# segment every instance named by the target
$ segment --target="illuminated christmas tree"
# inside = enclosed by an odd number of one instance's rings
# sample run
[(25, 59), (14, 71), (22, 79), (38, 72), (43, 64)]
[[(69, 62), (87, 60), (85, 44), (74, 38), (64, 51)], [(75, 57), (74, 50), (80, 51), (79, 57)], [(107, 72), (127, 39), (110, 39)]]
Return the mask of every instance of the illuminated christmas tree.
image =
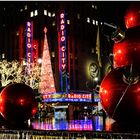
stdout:
[(47, 29), (45, 26), (44, 31), (45, 35), (44, 40), (44, 46), (42, 59), (41, 74), (41, 81), (39, 85), (39, 92), (41, 93), (45, 93), (56, 92), (54, 81), (53, 73), (52, 68), (50, 55), (48, 43), (46, 33), (47, 33)]

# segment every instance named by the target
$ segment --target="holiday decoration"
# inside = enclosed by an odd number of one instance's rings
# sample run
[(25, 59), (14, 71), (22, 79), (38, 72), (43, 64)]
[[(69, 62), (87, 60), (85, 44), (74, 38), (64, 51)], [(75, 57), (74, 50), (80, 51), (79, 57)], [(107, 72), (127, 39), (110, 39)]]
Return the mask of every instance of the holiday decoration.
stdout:
[(139, 26), (132, 28), (128, 29), (125, 33), (125, 38), (119, 43), (114, 44), (113, 50), (114, 58), (113, 57), (114, 68), (128, 66), (126, 65), (130, 65), (132, 64), (135, 68), (136, 66), (137, 71), (139, 71), (140, 73), (140, 67), (139, 63), (140, 57), (140, 42), (139, 38), (140, 30), (140, 26)]
[(0, 111), (3, 117), (7, 120), (11, 122), (17, 123), (18, 122), (22, 123), (27, 120), (31, 118), (36, 112), (37, 108), (37, 103), (35, 101), (35, 96), (33, 91), (32, 88), (24, 84), (18, 83), (14, 83), (16, 84), (11, 84), (7, 86), (1, 91), (0, 100)]
[(139, 26), (140, 24), (140, 11), (139, 13), (140, 7), (140, 3), (136, 2), (133, 2), (129, 7), (126, 12), (125, 17), (125, 24), (127, 28), (131, 28), (137, 26)]
[(99, 93), (101, 98), (101, 101), (102, 105), (108, 116), (116, 121), (116, 123), (123, 128), (129, 128), (129, 130), (135, 130), (136, 126), (140, 124), (140, 92), (140, 83), (139, 79), (140, 73), (140, 42), (139, 38), (140, 30), (140, 4), (131, 4), (126, 13), (125, 20), (126, 27), (128, 28), (125, 33), (122, 39), (118, 38), (117, 39), (119, 40), (115, 40), (114, 39), (115, 43), (113, 47), (113, 64), (114, 68), (103, 80), (101, 84)]
[[(129, 67), (123, 67), (125, 68), (120, 68), (112, 70), (103, 80), (100, 87), (100, 92), (101, 102), (105, 110), (110, 117), (114, 119), (118, 122), (127, 122), (131, 123), (130, 120), (134, 120), (132, 122), (134, 123), (135, 120), (136, 124), (139, 120), (140, 114), (140, 103), (139, 105), (140, 99), (140, 84), (139, 77), (135, 75), (129, 80), (130, 74), (128, 71), (129, 69)], [(132, 79), (134, 80), (131, 80)]]
[(47, 33), (47, 29), (45, 26), (44, 31), (45, 35), (44, 40), (44, 46), (42, 59), (41, 74), (41, 81), (39, 85), (39, 92), (41, 93), (56, 92), (54, 81), (53, 73), (52, 69), (51, 60), (49, 49), (48, 42), (46, 34)]

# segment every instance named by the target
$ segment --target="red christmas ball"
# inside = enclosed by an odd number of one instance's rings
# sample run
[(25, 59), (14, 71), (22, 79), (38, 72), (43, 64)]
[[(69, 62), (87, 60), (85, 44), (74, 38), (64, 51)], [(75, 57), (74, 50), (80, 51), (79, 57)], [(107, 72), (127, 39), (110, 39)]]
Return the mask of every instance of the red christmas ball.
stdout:
[(140, 11), (139, 13), (140, 9), (140, 3), (136, 2), (133, 2), (128, 8), (127, 10), (124, 19), (125, 17), (125, 22), (126, 28), (131, 28), (137, 26), (139, 26), (140, 24)]
[(101, 103), (108, 116), (112, 118), (117, 122), (121, 124), (122, 123), (127, 123), (140, 124), (140, 84), (139, 77), (134, 71), (134, 73), (130, 73), (130, 67), (126, 67), (124, 68), (118, 68), (111, 71), (103, 80), (100, 86), (99, 94), (101, 99)]
[(32, 88), (24, 84), (18, 83), (14, 84), (11, 84), (7, 86), (1, 91), (0, 100), (0, 111), (3, 117), (7, 120), (11, 122), (25, 122), (23, 121), (27, 120), (33, 116), (36, 112), (37, 108), (37, 104), (35, 100), (35, 96), (34, 92)]
[(135, 68), (136, 66), (137, 71), (139, 71), (140, 73), (140, 67), (139, 63), (140, 57), (140, 43), (139, 36), (140, 32), (140, 28), (139, 26), (137, 27), (131, 28), (126, 31), (125, 36), (125, 37), (121, 42), (114, 44), (113, 51), (114, 56), (113, 58), (114, 68), (128, 66), (126, 65), (130, 65), (132, 64)]

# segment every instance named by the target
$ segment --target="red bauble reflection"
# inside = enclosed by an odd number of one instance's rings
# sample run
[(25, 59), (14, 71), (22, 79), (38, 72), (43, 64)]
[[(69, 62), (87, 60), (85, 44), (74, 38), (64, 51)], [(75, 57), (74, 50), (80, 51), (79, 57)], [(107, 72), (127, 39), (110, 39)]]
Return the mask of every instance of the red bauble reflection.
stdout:
[(137, 77), (136, 79), (138, 79), (132, 84), (129, 85), (124, 79), (124, 76), (128, 70), (128, 68), (119, 68), (112, 70), (103, 80), (101, 84), (99, 93), (101, 98), (101, 103), (104, 109), (110, 117), (114, 119), (119, 123), (140, 123), (140, 82)]
[(1, 91), (0, 102), (0, 111), (3, 117), (7, 120), (11, 122), (24, 122), (24, 121), (29, 119), (30, 118), (35, 114), (37, 107), (37, 103), (35, 101), (35, 96), (32, 88), (24, 84), (18, 83), (14, 84), (12, 84), (7, 86)]
[(139, 13), (140, 9), (140, 3), (136, 2), (133, 2), (129, 7), (126, 12), (125, 17), (125, 22), (126, 28), (133, 28), (131, 27), (139, 26), (140, 24), (140, 11)]
[(113, 57), (114, 61), (113, 60), (114, 64), (114, 68), (121, 67), (133, 64), (136, 68), (139, 72), (140, 71), (140, 67), (139, 63), (140, 57), (140, 41), (139, 37), (140, 33), (140, 27), (133, 27), (135, 28), (131, 28), (126, 31), (125, 38), (122, 42), (114, 44), (113, 50), (114, 58)]

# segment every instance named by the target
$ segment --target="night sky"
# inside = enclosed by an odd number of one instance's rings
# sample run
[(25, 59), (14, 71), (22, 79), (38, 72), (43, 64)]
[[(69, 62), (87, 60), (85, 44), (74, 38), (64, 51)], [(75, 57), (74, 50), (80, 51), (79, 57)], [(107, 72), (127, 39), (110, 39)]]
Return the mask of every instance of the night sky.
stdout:
[(133, 1), (103, 1), (99, 2), (101, 10), (102, 16), (105, 22), (110, 23), (112, 23), (116, 25), (116, 26), (120, 26), (120, 27), (123, 31), (125, 28), (124, 19), (125, 13), (127, 9), (132, 2)]
[[(119, 26), (124, 29), (125, 28), (124, 23), (124, 18), (125, 12), (130, 3), (132, 3), (132, 1), (94, 1), (101, 7), (99, 7), (101, 10), (101, 18), (108, 23), (112, 23), (118, 26)], [(44, 1), (33, 1), (35, 2), (31, 1), (0, 1), (0, 18), (5, 18), (6, 18), (3, 11), (3, 8), (6, 7), (10, 8), (8, 12), (10, 11), (10, 14), (15, 14), (17, 13), (16, 9), (19, 8), (27, 2), (30, 3), (44, 2), (45, 4), (46, 2)], [(46, 3), (51, 3), (55, 3), (55, 4), (57, 3), (62, 4), (67, 3), (71, 4), (69, 3), (75, 3), (75, 4), (78, 8), (80, 5), (78, 4), (84, 3), (82, 4), (90, 3), (94, 3), (91, 1), (55, 1), (57, 2), (53, 1), (50, 1)], [(2, 22), (3, 19), (0, 21)], [(7, 18), (9, 18), (8, 16)]]

